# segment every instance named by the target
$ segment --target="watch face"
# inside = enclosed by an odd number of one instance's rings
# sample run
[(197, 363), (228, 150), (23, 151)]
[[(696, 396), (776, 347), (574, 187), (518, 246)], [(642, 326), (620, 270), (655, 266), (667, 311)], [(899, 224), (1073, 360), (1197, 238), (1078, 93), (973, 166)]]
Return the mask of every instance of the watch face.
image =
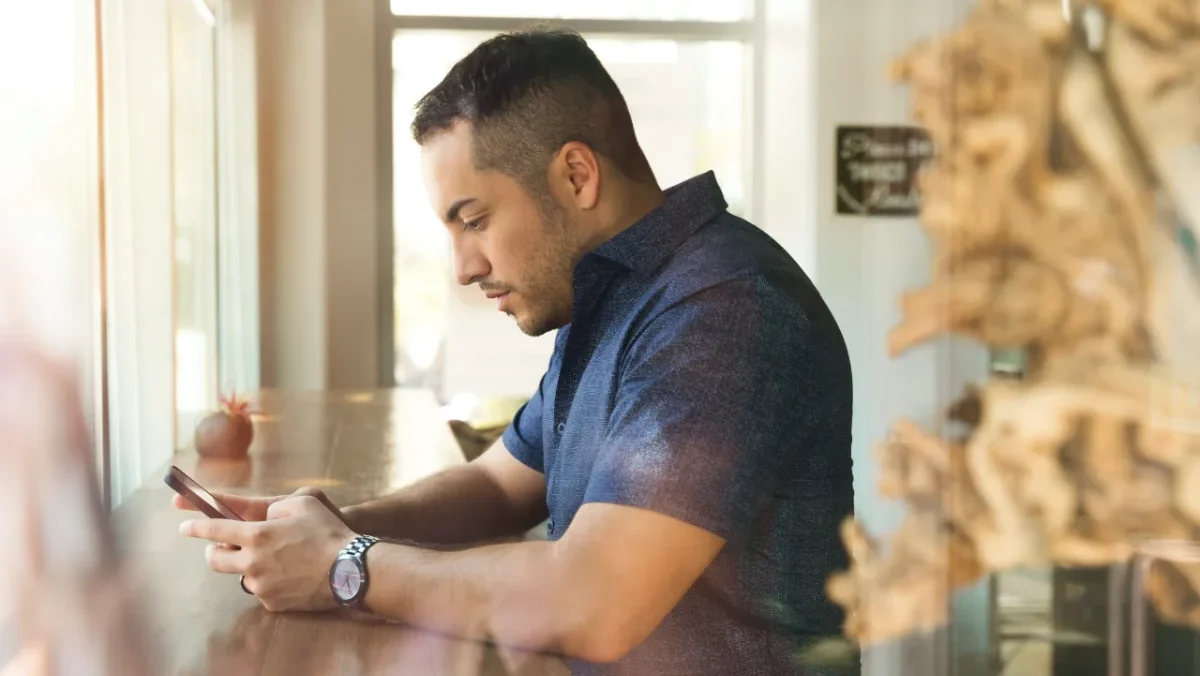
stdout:
[(346, 558), (338, 560), (334, 566), (332, 578), (333, 593), (340, 601), (348, 601), (354, 598), (360, 591), (363, 581), (363, 575), (355, 560)]

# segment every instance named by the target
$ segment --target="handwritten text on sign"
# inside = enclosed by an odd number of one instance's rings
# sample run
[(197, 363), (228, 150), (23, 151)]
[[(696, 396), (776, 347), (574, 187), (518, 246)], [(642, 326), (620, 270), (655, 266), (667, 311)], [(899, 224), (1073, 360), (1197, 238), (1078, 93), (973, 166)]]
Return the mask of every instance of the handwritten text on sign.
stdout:
[(921, 128), (895, 126), (879, 127), (841, 126), (837, 128), (836, 192), (836, 210), (838, 214), (869, 216), (912, 216), (919, 213), (920, 197), (916, 186), (917, 176), (921, 166), (935, 155), (933, 143)]

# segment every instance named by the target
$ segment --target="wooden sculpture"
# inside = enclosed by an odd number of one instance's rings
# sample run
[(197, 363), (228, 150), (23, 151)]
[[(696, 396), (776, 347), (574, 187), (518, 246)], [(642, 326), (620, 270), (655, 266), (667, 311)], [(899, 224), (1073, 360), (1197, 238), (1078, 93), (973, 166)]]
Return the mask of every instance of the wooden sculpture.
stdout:
[[(1200, 540), (1200, 288), (1195, 268), (1179, 239), (1200, 229), (1200, 0), (1098, 0), (1076, 3), (1066, 18), (1060, 0), (982, 0), (957, 31), (917, 46), (894, 64), (893, 75), (914, 90), (913, 115), (935, 141), (939, 154), (923, 175), (921, 225), (934, 243), (932, 283), (901, 298), (903, 319), (888, 337), (893, 355), (947, 333), (963, 336), (997, 348), (1022, 348), (1029, 358), (1025, 379), (987, 381), (953, 408), (970, 431), (964, 438), (943, 440), (902, 419), (879, 450), (882, 494), (907, 503), (907, 519), (886, 544), (873, 541), (854, 520), (842, 529), (853, 566), (829, 581), (829, 596), (848, 610), (846, 634), (863, 646), (935, 628), (946, 621), (952, 592), (992, 572), (1027, 566), (1105, 565), (1126, 560), (1144, 539)], [(1147, 585), (1152, 602), (1164, 619), (1200, 628), (1200, 570), (1158, 566)]]

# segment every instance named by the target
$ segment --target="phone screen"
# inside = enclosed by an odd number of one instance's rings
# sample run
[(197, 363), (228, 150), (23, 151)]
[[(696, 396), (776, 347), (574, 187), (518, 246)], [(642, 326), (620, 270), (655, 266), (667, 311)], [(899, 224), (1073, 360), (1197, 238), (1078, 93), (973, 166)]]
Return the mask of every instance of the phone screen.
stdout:
[(172, 466), (164, 477), (164, 482), (202, 512), (211, 518), (222, 518), (241, 521), (241, 517), (218, 500), (179, 468)]

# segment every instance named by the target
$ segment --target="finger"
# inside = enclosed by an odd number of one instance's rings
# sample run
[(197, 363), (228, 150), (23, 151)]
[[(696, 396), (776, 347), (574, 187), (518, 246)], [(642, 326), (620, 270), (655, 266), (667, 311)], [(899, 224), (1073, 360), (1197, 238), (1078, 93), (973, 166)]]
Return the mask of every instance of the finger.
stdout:
[(316, 498), (322, 501), (326, 499), (322, 490), (312, 487), (302, 487), (292, 493), (290, 497), (300, 497), (307, 496)]
[(218, 544), (209, 544), (206, 548), (206, 558), (210, 568), (215, 572), (244, 575), (248, 569), (249, 557), (247, 550), (237, 550), (228, 548)]
[(340, 510), (329, 498), (323, 491), (317, 488), (309, 487), (303, 487), (294, 492), (290, 497), (302, 497), (306, 496), (314, 498), (320, 502), (330, 511), (336, 514), (340, 514)]
[(271, 504), (267, 511), (267, 519), (271, 520), (290, 517), (307, 512), (319, 506), (323, 509), (327, 509), (317, 498), (307, 495), (302, 495), (288, 498)]
[(173, 506), (177, 509), (188, 511), (198, 511), (198, 508), (180, 495), (174, 494), (172, 500)]
[(180, 532), (185, 536), (242, 547), (250, 546), (259, 534), (260, 522), (244, 522), (225, 519), (204, 519), (186, 521), (180, 524)]
[(245, 520), (261, 520), (263, 512), (265, 512), (264, 499), (253, 497), (249, 498), (241, 496), (219, 493), (213, 493), (213, 497), (218, 501), (226, 506)]

